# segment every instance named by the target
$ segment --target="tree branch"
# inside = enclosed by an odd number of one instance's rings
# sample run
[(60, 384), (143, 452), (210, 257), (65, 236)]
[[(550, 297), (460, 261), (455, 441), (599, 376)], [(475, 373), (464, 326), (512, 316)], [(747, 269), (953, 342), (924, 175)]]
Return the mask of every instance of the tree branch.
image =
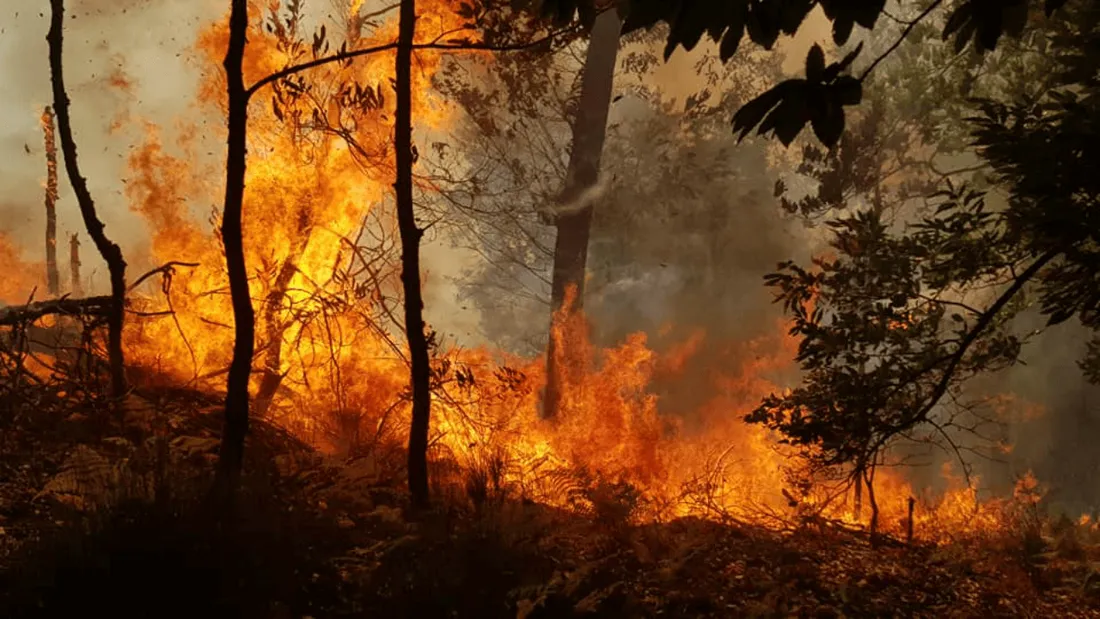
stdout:
[(129, 287), (128, 292), (131, 292), (135, 289), (147, 279), (159, 273), (167, 273), (173, 271), (175, 267), (186, 267), (195, 268), (201, 265), (199, 263), (195, 263), (176, 261), (171, 261), (167, 263), (149, 271), (141, 276)]
[[(897, 430), (883, 435), (875, 444), (874, 450), (880, 449), (890, 437), (907, 427), (926, 418), (947, 392), (955, 373), (969, 348), (990, 325), (996, 317), (1015, 296), (1040, 270), (1062, 252), (1057, 250), (1052, 250), (1042, 255), (1017, 277), (1013, 283), (979, 318), (973, 327), (962, 340), (955, 352), (946, 359), (947, 365), (927, 402), (916, 412), (906, 418), (896, 426)], [(929, 371), (932, 367), (926, 367), (918, 376)], [(946, 360), (941, 358), (936, 364)]]
[(877, 57), (867, 69), (865, 69), (858, 79), (863, 82), (881, 61), (894, 52), (920, 22), (936, 8), (942, 3), (942, 0), (935, 0), (924, 11), (908, 24), (900, 36), (884, 53)]
[[(272, 83), (298, 73), (332, 63), (355, 59), (364, 56), (395, 49), (398, 47), (396, 41), (372, 47), (338, 53), (282, 69), (261, 79), (246, 90), (246, 97), (249, 98), (264, 87)], [(483, 43), (446, 44), (436, 43), (417, 44), (412, 46), (412, 50), (427, 49), (462, 51), (493, 51), (497, 52), (520, 51), (538, 46), (557, 37), (578, 30), (574, 25), (564, 29), (552, 32), (536, 40), (508, 45), (491, 45)]]
[(99, 296), (75, 299), (66, 296), (62, 298), (30, 303), (20, 306), (10, 306), (0, 310), (0, 326), (12, 326), (33, 321), (47, 315), (89, 315), (102, 316), (108, 314), (112, 307), (112, 296)]

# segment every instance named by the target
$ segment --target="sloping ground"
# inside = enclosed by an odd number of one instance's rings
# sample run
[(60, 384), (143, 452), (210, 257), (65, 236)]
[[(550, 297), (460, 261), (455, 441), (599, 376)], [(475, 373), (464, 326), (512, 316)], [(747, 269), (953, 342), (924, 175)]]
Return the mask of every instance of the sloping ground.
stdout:
[[(250, 468), (262, 478), (273, 509), (248, 516), (272, 521), (208, 543), (204, 526), (182, 521), (177, 508), (170, 518), (139, 526), (129, 516), (123, 524), (91, 515), (109, 513), (125, 498), (150, 503), (149, 473), (160, 452), (175, 486), (206, 478), (216, 449), (219, 420), (214, 402), (183, 392), (130, 401), (124, 419), (110, 419), (103, 410), (63, 410), (60, 402), (19, 418), (0, 434), (0, 596), (21, 597), (31, 563), (54, 570), (54, 539), (77, 530), (82, 538), (107, 540), (76, 558), (79, 578), (51, 580), (41, 599), (69, 599), (86, 614), (126, 616), (357, 617), (451, 617), (529, 619), (581, 617), (1100, 617), (1100, 587), (1092, 567), (1100, 551), (1068, 528), (1059, 538), (1025, 537), (939, 547), (886, 543), (873, 547), (862, 537), (823, 526), (788, 533), (688, 519), (642, 526), (602, 521), (515, 500), (489, 499), (474, 509), (461, 488), (437, 488), (441, 508), (418, 523), (403, 519), (401, 478), (381, 457), (342, 462), (326, 461), (275, 429), (260, 423), (250, 441)], [(233, 612), (203, 598), (227, 584), (194, 585), (194, 567), (226, 571), (238, 585)], [(0, 605), (2, 616), (62, 616), (16, 610)], [(171, 546), (171, 553), (141, 554), (161, 545)], [(159, 443), (152, 429), (165, 428)]]

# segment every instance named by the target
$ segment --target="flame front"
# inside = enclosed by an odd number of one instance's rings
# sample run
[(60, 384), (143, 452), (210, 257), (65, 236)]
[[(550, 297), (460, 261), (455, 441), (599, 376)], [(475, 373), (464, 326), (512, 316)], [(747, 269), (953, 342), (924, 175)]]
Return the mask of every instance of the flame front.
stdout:
[[(382, 51), (348, 65), (328, 64), (308, 72), (308, 94), (261, 90), (250, 107), (244, 243), (257, 322), (257, 354), (252, 389), (257, 409), (322, 449), (341, 452), (351, 444), (400, 441), (407, 426), (408, 369), (400, 325), (398, 268), (391, 259), (396, 236), (386, 203), (392, 180), (392, 98), (385, 95), (394, 68), (393, 51)], [(634, 518), (666, 518), (688, 515), (772, 523), (790, 518), (796, 512), (783, 492), (797, 473), (797, 459), (764, 430), (741, 420), (764, 396), (781, 388), (765, 377), (790, 366), (797, 343), (779, 323), (772, 336), (728, 347), (710, 380), (717, 395), (696, 411), (659, 410), (651, 380), (678, 376), (704, 336), (700, 333), (662, 355), (649, 347), (643, 334), (632, 335), (617, 347), (600, 351), (586, 339), (582, 315), (558, 322), (571, 352), (567, 397), (554, 423), (539, 419), (540, 394), (545, 383), (544, 360), (516, 358), (485, 348), (436, 355), (439, 380), (433, 400), (433, 456), (467, 472), (493, 466), (498, 482), (525, 497), (568, 508), (597, 485), (627, 484), (642, 497)], [(146, 290), (133, 303), (153, 316), (131, 320), (125, 335), (129, 362), (168, 379), (216, 389), (222, 386), (232, 350), (232, 314), (216, 218), (198, 207), (221, 202), (221, 163), (200, 157), (201, 127), (220, 127), (225, 111), (224, 78), (219, 67), (228, 35), (225, 19), (202, 32), (197, 49), (205, 71), (195, 105), (204, 123), (184, 124), (169, 148), (158, 125), (146, 124), (145, 141), (131, 154), (127, 198), (151, 228), (151, 261), (196, 263), (176, 267), (160, 291)], [(914, 512), (918, 536), (935, 536), (961, 522), (982, 530), (1001, 526), (1000, 506), (980, 502), (968, 486)], [(287, 46), (279, 30), (299, 27), (285, 22), (274, 29), (252, 26), (244, 65), (248, 84), (300, 60), (302, 51)], [(421, 49), (413, 76), (413, 113), (418, 129), (442, 128), (449, 122), (447, 107), (432, 97), (431, 78), (443, 59), (439, 52)], [(882, 530), (904, 530), (911, 488), (900, 475), (882, 470), (874, 482)], [(442, 2), (420, 2), (421, 42), (461, 26), (462, 20)], [(360, 39), (360, 0), (351, 0), (347, 33), (360, 48), (394, 40), (397, 24), (392, 20)], [(825, 516), (850, 521), (857, 519), (849, 500), (825, 505)], [(351, 84), (382, 88), (353, 106), (343, 94)], [(827, 501), (825, 487), (803, 501)]]

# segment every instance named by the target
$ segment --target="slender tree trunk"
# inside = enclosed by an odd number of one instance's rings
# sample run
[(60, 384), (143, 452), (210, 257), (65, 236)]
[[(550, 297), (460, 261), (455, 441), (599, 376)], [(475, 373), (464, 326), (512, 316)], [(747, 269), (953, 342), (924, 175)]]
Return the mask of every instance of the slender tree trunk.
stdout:
[(223, 435), (219, 455), (216, 486), (230, 496), (236, 488), (243, 465), (244, 445), (249, 423), (249, 383), (254, 346), (255, 315), (250, 296), (243, 246), (242, 217), (246, 167), (246, 144), (248, 95), (244, 86), (242, 64), (247, 41), (248, 13), (247, 0), (232, 0), (228, 47), (223, 65), (226, 73), (228, 97), (228, 128), (225, 197), (221, 231), (229, 280), (235, 328), (235, 339), (232, 359), (228, 376)]
[(862, 513), (862, 472), (857, 471), (854, 481), (854, 516), (857, 522), (861, 521)]
[[(551, 323), (547, 354), (547, 382), (542, 413), (545, 418), (554, 418), (559, 411), (571, 364), (567, 348), (571, 344), (563, 332), (568, 317), (579, 313), (583, 307), (587, 255), (593, 211), (590, 201), (582, 199), (597, 184), (609, 110), (622, 22), (617, 10), (609, 9), (597, 15), (591, 34), (581, 81), (581, 90), (573, 127), (573, 140), (565, 188), (560, 202), (568, 208), (556, 216), (557, 234), (554, 253), (551, 296)], [(562, 311), (569, 290), (575, 291), (568, 311)]]
[(111, 393), (114, 398), (122, 398), (126, 390), (122, 344), (122, 334), (126, 286), (125, 279), (126, 264), (120, 247), (108, 239), (104, 231), (105, 225), (99, 220), (94, 203), (85, 180), (80, 173), (69, 114), (69, 101), (64, 84), (63, 71), (63, 44), (64, 0), (51, 0), (51, 26), (47, 36), (54, 105), (63, 156), (67, 173), (74, 190), (85, 226), (97, 249), (107, 264), (111, 282), (112, 307), (107, 317), (108, 329), (108, 353), (111, 378)]
[(420, 285), (420, 266), (419, 245), (423, 232), (416, 224), (413, 199), (412, 168), (414, 161), (411, 120), (411, 73), (412, 49), (415, 33), (415, 0), (401, 0), (400, 20), (395, 72), (396, 84), (395, 137), (396, 169), (395, 192), (399, 229), (402, 246), (402, 279), (405, 301), (404, 316), (411, 361), (412, 415), (408, 447), (408, 480), (412, 506), (417, 511), (429, 506), (429, 489), (427, 463), (428, 438), (430, 425), (430, 360), (423, 316), (423, 302)]
[(312, 219), (312, 208), (310, 204), (304, 204), (299, 212), (296, 233), (297, 241), (291, 252), (283, 262), (269, 291), (264, 300), (261, 312), (261, 326), (263, 330), (265, 343), (262, 376), (253, 405), (255, 415), (262, 416), (266, 413), (283, 379), (282, 365), (283, 337), (288, 324), (280, 319), (279, 311), (286, 296), (288, 288), (294, 275), (297, 271), (297, 264), (307, 247), (313, 230)]
[(70, 285), (70, 292), (72, 296), (77, 297), (83, 296), (80, 267), (81, 267), (80, 256), (80, 245), (77, 233), (73, 233), (70, 238), (70, 274), (71, 278)]
[(879, 510), (874, 489), (875, 462), (873, 459), (869, 466), (864, 473), (864, 478), (871, 511), (871, 517), (869, 525), (869, 534), (872, 545), (876, 544), (878, 537), (878, 530)]
[(57, 158), (54, 125), (53, 109), (47, 105), (41, 117), (44, 138), (47, 167), (47, 177), (45, 197), (46, 225), (46, 246), (47, 286), (48, 293), (52, 296), (57, 296), (60, 292), (60, 278), (58, 268), (57, 257), (56, 205), (58, 198)]

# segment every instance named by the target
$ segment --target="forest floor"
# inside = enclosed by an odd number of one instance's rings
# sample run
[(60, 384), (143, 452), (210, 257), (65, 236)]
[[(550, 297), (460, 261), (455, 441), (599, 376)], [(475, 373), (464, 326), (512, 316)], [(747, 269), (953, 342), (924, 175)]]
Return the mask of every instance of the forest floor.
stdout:
[(131, 395), (124, 414), (113, 416), (94, 403), (84, 403), (76, 413), (61, 393), (9, 411), (0, 430), (0, 616), (225, 617), (451, 617), (528, 619), (575, 617), (1100, 617), (1100, 546), (1073, 534), (948, 545), (869, 543), (865, 536), (829, 527), (804, 527), (784, 532), (691, 519), (644, 525), (629, 525), (504, 498), (484, 497), (467, 486), (438, 491), (439, 510), (412, 523), (403, 516), (403, 481), (377, 456), (339, 462), (324, 458), (269, 425), (254, 422), (244, 489), (233, 521), (208, 519), (199, 498), (215, 459), (220, 418), (216, 401), (161, 393), (155, 402)]

